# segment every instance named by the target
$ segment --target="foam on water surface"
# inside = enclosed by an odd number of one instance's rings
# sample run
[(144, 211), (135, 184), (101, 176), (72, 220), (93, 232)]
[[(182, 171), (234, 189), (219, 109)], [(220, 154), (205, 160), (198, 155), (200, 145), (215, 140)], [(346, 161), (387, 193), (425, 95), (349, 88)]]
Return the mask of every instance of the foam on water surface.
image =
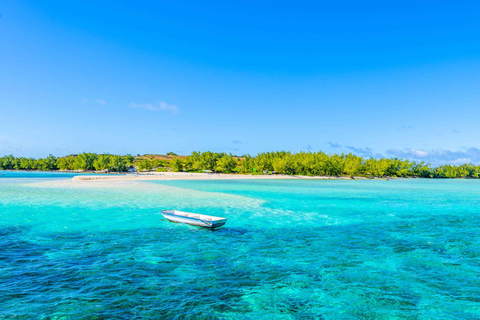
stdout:
[[(151, 318), (234, 319), (359, 319), (437, 319), (441, 318), (472, 319), (480, 317), (480, 283), (478, 276), (480, 269), (480, 181), (444, 181), (412, 180), (374, 181), (184, 181), (142, 182), (88, 182), (26, 176), (22, 179), (0, 179), (0, 317), (78, 319), (104, 318), (113, 319)], [(228, 217), (226, 227), (214, 231), (162, 221), (158, 213), (162, 209), (175, 209)]]

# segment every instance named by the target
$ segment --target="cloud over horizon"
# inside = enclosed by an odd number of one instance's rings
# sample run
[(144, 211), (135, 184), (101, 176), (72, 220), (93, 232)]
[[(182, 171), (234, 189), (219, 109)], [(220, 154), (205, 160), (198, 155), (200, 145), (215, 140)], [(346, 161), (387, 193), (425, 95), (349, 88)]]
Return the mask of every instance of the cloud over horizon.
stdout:
[(86, 104), (90, 104), (90, 102), (94, 102), (102, 105), (106, 105), (107, 103), (104, 99), (100, 99), (90, 100), (85, 98), (81, 100), (81, 103)]
[(369, 157), (382, 158), (384, 157), (380, 154), (374, 154), (372, 149), (367, 147), (363, 148), (358, 148), (351, 146), (346, 146), (344, 147), (350, 150), (355, 154), (364, 157)]
[(429, 150), (411, 148), (402, 150), (398, 149), (392, 149), (386, 151), (389, 156), (428, 162), (433, 165), (452, 164), (475, 163), (477, 164), (480, 163), (480, 149), (473, 147), (469, 147), (471, 148), (466, 148), (462, 151), (455, 151), (440, 149)]
[(329, 140), (328, 145), (332, 148), (341, 148), (342, 146), (335, 142), (330, 142)]
[(178, 112), (178, 108), (175, 104), (170, 104), (164, 101), (157, 101), (159, 102), (155, 105), (149, 104), (139, 104), (131, 103), (131, 106), (135, 108), (139, 108), (151, 111), (167, 111), (171, 113), (172, 115), (176, 115)]

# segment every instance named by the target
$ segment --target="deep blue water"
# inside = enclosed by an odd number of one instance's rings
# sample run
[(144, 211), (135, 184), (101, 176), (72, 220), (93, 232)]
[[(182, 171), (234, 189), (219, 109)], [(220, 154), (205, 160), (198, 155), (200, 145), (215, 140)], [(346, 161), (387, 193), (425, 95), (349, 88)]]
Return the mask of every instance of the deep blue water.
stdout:
[[(224, 319), (480, 319), (480, 180), (392, 180), (388, 181), (276, 180), (223, 181), (101, 182), (70, 181), (70, 175), (43, 176), (35, 173), (0, 181), (0, 318), (31, 319), (130, 319), (167, 318)], [(158, 212), (163, 209), (177, 209), (222, 216), (229, 218), (225, 228), (214, 231), (166, 222)]]

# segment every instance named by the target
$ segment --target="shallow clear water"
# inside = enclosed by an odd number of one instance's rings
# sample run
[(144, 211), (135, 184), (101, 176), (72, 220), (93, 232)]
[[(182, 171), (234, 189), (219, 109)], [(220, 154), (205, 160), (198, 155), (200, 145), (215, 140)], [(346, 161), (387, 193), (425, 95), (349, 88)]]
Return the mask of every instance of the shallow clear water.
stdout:
[[(20, 177), (0, 180), (0, 318), (32, 319), (36, 318), (75, 319), (189, 318), (196, 319), (359, 319), (471, 319), (480, 318), (480, 181), (466, 180), (317, 181), (305, 180), (114, 182), (93, 182), (71, 181), (69, 175), (43, 176), (34, 173)], [(166, 222), (159, 213), (160, 209), (176, 209), (228, 217), (226, 227), (215, 231)]]
[[(27, 171), (5, 170), (0, 170), (0, 179), (7, 178), (64, 178), (71, 178), (75, 176), (82, 175), (93, 175), (90, 173), (68, 173), (64, 172), (46, 171)], [(113, 176), (119, 174), (103, 174), (101, 175)], [(119, 175), (124, 175), (123, 173)]]

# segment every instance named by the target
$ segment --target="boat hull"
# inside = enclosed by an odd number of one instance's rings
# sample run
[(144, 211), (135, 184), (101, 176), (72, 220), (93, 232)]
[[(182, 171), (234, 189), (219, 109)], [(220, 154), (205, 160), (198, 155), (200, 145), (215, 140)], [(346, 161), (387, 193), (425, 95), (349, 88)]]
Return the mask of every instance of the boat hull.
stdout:
[(194, 214), (189, 214), (192, 216), (179, 215), (172, 211), (161, 211), (162, 215), (168, 220), (172, 222), (186, 224), (201, 227), (213, 229), (218, 228), (226, 224), (227, 219), (225, 218), (211, 217), (202, 215)]

